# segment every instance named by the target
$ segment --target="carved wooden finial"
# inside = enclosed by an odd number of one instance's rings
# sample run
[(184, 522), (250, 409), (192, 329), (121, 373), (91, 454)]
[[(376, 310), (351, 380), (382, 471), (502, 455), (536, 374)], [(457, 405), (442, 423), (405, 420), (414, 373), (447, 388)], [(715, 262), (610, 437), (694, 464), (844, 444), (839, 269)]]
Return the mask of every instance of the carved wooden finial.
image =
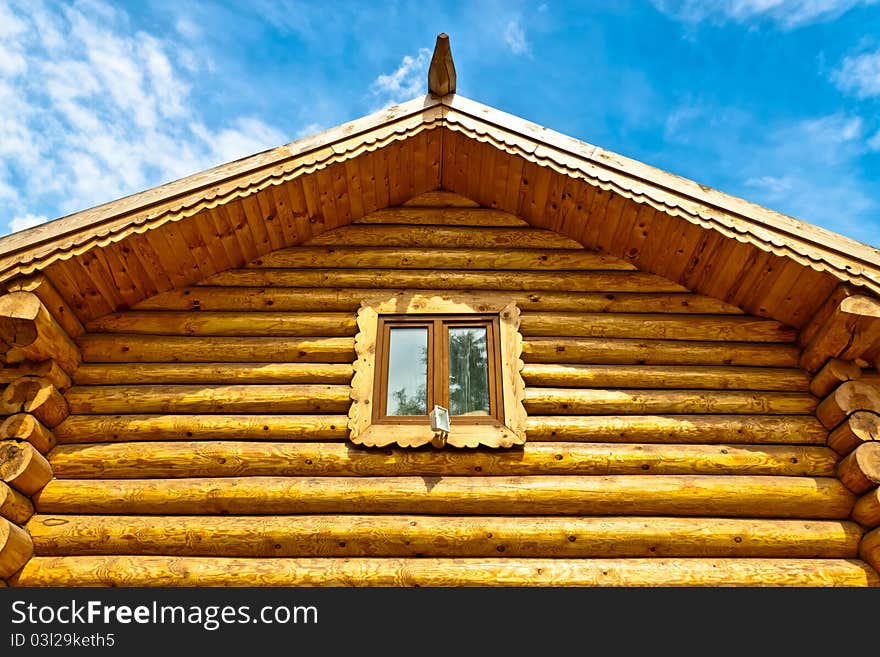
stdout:
[(448, 34), (440, 33), (437, 37), (435, 48), (428, 73), (428, 89), (431, 96), (440, 97), (456, 92), (456, 74), (451, 52)]

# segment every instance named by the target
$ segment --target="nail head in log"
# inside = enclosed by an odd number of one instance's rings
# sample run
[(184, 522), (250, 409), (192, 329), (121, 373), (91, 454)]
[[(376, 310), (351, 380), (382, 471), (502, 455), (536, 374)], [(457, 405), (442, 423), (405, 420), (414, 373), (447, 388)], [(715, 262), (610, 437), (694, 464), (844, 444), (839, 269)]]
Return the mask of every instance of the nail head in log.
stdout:
[(0, 480), (0, 516), (18, 524), (23, 524), (34, 514), (34, 508), (30, 500), (20, 493), (11, 488)]
[(849, 381), (841, 385), (820, 403), (815, 414), (826, 428), (833, 429), (847, 418), (851, 414), (857, 411), (870, 411), (880, 414), (880, 391), (873, 386), (856, 381)]
[(27, 531), (3, 518), (0, 518), (0, 578), (8, 578), (20, 570), (33, 554), (33, 544), (30, 536)]
[(456, 91), (456, 73), (450, 47), (449, 36), (441, 32), (437, 37), (428, 73), (428, 88), (431, 95), (437, 97), (445, 96)]
[(0, 396), (0, 412), (9, 415), (22, 412), (33, 414), (42, 424), (51, 429), (63, 421), (69, 414), (68, 405), (64, 397), (49, 380), (41, 377), (23, 377), (9, 384)]
[(866, 411), (856, 411), (829, 434), (827, 445), (841, 456), (845, 456), (864, 443), (880, 440), (880, 416)]
[(9, 293), (0, 297), (0, 336), (10, 347), (6, 355), (7, 362), (16, 363), (26, 360), (38, 361), (55, 360), (67, 373), (72, 373), (80, 363), (79, 350), (71, 339), (50, 314), (37, 296), (29, 292), (18, 291)]
[(29, 443), (7, 440), (0, 442), (0, 478), (16, 490), (30, 497), (43, 488), (52, 478), (52, 469), (48, 461)]
[(861, 373), (861, 369), (856, 363), (837, 359), (832, 359), (826, 363), (824, 367), (819, 371), (811, 381), (809, 390), (812, 394), (821, 399), (827, 396), (842, 383), (860, 378)]
[(838, 477), (844, 484), (848, 488), (855, 493), (860, 494), (865, 493), (880, 484), (880, 442), (870, 442), (860, 446), (840, 462), (838, 466)]
[(56, 442), (54, 434), (37, 420), (33, 415), (26, 413), (17, 413), (6, 418), (0, 426), (0, 439), (12, 439), (22, 441), (26, 441), (35, 447), (39, 452), (46, 454), (55, 446)]

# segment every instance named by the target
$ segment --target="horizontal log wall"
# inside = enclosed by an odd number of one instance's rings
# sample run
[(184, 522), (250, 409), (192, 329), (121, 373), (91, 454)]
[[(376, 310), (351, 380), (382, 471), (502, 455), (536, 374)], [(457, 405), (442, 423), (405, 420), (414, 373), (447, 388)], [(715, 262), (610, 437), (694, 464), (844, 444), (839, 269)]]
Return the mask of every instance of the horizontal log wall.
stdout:
[[(547, 230), (531, 228), (509, 214), (470, 206), (455, 196), (432, 194), (430, 208), (414, 203), (378, 213), (337, 231), (316, 230), (308, 246), (259, 252), (238, 270), (218, 266), (196, 284), (172, 289), (145, 281), (159, 292), (125, 312), (91, 314), (78, 341), (84, 360), (65, 396), (71, 414), (52, 430), (58, 444), (48, 457), (56, 477), (35, 497), (37, 513), (27, 522), (37, 556), (10, 582), (14, 585), (151, 584), (415, 585), (524, 584), (877, 584), (876, 573), (857, 556), (862, 527), (849, 519), (858, 496), (835, 478), (840, 455), (827, 445), (828, 430), (815, 417), (816, 404), (792, 328), (702, 295)], [(368, 449), (348, 442), (347, 419), (357, 310), (365, 294), (419, 290), (425, 295), (467, 293), (515, 300), (521, 309), (528, 440), (523, 447), (507, 450)], [(207, 239), (192, 243), (207, 263), (215, 246)]]

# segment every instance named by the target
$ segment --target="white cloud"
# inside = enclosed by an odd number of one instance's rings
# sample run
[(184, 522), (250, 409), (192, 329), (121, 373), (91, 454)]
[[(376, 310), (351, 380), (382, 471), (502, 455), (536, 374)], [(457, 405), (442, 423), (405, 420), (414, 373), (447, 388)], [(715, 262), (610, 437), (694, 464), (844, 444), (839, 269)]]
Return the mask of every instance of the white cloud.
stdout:
[(48, 221), (48, 217), (31, 214), (26, 214), (22, 216), (15, 216), (9, 223), (9, 228), (11, 232), (15, 232), (39, 225)]
[(745, 185), (762, 191), (768, 199), (778, 200), (787, 196), (796, 185), (796, 181), (790, 177), (786, 176), (781, 177), (771, 176), (760, 176), (745, 180)]
[(679, 20), (690, 23), (709, 22), (719, 23), (730, 21), (743, 23), (763, 19), (769, 20), (785, 30), (789, 30), (815, 23), (831, 21), (853, 8), (858, 6), (875, 4), (878, 0), (651, 0), (657, 9)]
[(518, 20), (512, 20), (507, 23), (504, 32), (504, 38), (505, 42), (514, 54), (524, 54), (530, 52), (530, 46), (528, 42), (523, 28)]
[(57, 6), (33, 2), (10, 5), (0, 0), (0, 217), (6, 217), (8, 230), (18, 230), (42, 221), (127, 195), (217, 164), (285, 143), (288, 139), (279, 130), (252, 116), (233, 117), (225, 126), (209, 126), (195, 106), (192, 90), (195, 54), (180, 43), (176, 30), (169, 36), (131, 30), (125, 12), (99, 0), (89, 0)]
[(405, 55), (398, 67), (393, 73), (379, 75), (373, 83), (373, 94), (381, 99), (382, 105), (376, 109), (379, 109), (393, 105), (426, 93), (427, 81), (427, 71), (431, 55), (431, 51), (425, 48), (420, 48), (416, 56)]
[(843, 91), (851, 93), (862, 99), (871, 97), (880, 96), (880, 49), (874, 52), (866, 53), (855, 56), (846, 57), (839, 68), (833, 72), (832, 79), (838, 87)]

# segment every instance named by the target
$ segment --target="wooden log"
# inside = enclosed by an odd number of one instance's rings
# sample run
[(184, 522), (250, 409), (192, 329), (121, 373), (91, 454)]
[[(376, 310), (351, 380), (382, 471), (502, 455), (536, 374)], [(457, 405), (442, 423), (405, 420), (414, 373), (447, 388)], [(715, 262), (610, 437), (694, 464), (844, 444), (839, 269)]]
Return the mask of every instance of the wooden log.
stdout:
[(329, 384), (349, 384), (353, 375), (353, 367), (349, 364), (312, 363), (153, 363), (100, 363), (81, 365), (75, 374), (77, 385), (151, 384), (177, 384), (216, 383), (222, 381), (234, 381), (241, 384), (296, 383)]
[(21, 569), (33, 554), (33, 544), (29, 533), (15, 524), (10, 522), (4, 518), (0, 517), (0, 578), (6, 579)]
[(840, 461), (837, 470), (837, 475), (847, 488), (857, 494), (863, 494), (880, 484), (880, 442), (868, 442), (858, 447), (851, 453)]
[(815, 373), (830, 359), (835, 358), (851, 361), (864, 357), (867, 353), (876, 350), (876, 344), (880, 339), (880, 300), (861, 295), (853, 295), (842, 299), (829, 317), (815, 333), (804, 349), (801, 361), (802, 368)]
[(863, 526), (869, 528), (880, 526), (880, 488), (874, 488), (858, 498), (853, 508), (852, 518)]
[(95, 333), (118, 333), (160, 335), (231, 336), (353, 336), (357, 331), (356, 316), (352, 313), (323, 312), (305, 313), (271, 312), (212, 312), (206, 311), (195, 313), (155, 311), (128, 311), (106, 315), (87, 324), (89, 331)]
[(250, 558), (151, 556), (81, 556), (77, 557), (34, 557), (10, 581), (10, 586), (33, 587), (136, 586), (140, 587), (201, 586), (329, 586), (336, 587), (369, 586), (401, 587), (524, 586), (636, 586), (642, 587), (795, 586), (879, 586), (880, 578), (870, 566), (859, 560), (833, 559), (774, 559), (734, 558), (646, 559), (446, 558)]
[(52, 468), (46, 458), (41, 454), (29, 443), (3, 439), (0, 443), (0, 478), (10, 486), (26, 496), (31, 497), (50, 481), (53, 475)]
[[(273, 310), (284, 311), (356, 311), (360, 306), (364, 293), (360, 288), (287, 288), (194, 286), (169, 291), (147, 298), (134, 307), (139, 310), (194, 310), (217, 311)], [(730, 314), (743, 313), (740, 309), (710, 297), (687, 293), (569, 293), (504, 291), (505, 295), (524, 309), (548, 311), (609, 312), (632, 312), (719, 313)], [(384, 288), (373, 292), (389, 297), (404, 293), (429, 296), (436, 291), (419, 289), (402, 291)]]
[(110, 555), (137, 554), (246, 557), (343, 556), (451, 556), (464, 557), (495, 556), (502, 552), (507, 557), (750, 557), (855, 558), (863, 530), (855, 522), (839, 521), (707, 518), (555, 517), (331, 515), (307, 516), (105, 516), (37, 514), (27, 524), (37, 556)]
[(704, 475), (613, 475), (607, 476), (545, 475), (508, 477), (383, 477), (236, 477), (181, 479), (83, 480), (53, 479), (34, 499), (43, 513), (138, 514), (241, 514), (336, 513), (408, 513), (474, 515), (658, 515), (844, 519), (849, 516), (855, 497), (838, 479), (827, 477), (804, 477)]
[(609, 270), (634, 271), (635, 267), (613, 256), (584, 249), (513, 249), (509, 250), (438, 248), (428, 249), (389, 247), (346, 247), (334, 246), (322, 247), (298, 246), (269, 253), (248, 264), (248, 268), (283, 268), (292, 269), (317, 268), (413, 269), (458, 270)]
[(861, 542), (859, 549), (859, 557), (870, 565), (876, 570), (880, 571), (880, 527), (865, 534)]
[(7, 288), (10, 292), (17, 291), (30, 292), (39, 298), (43, 304), (59, 324), (70, 337), (75, 339), (84, 333), (85, 329), (71, 307), (46, 275), (40, 273), (28, 276), (18, 277), (7, 283)]
[(75, 386), (67, 392), (67, 401), (73, 414), (105, 414), (133, 412), (157, 413), (346, 413), (351, 405), (350, 386), (293, 384), (255, 385), (199, 385)]
[(780, 367), (796, 367), (799, 353), (795, 347), (775, 344), (728, 343), (662, 340), (567, 338), (544, 339), (532, 338), (523, 340), (523, 352), (522, 357), (525, 362), (556, 363), (682, 365), (734, 365)]
[(453, 192), (442, 190), (435, 190), (418, 194), (412, 198), (403, 203), (403, 207), (418, 207), (423, 208), (432, 207), (455, 208), (463, 207), (466, 208), (478, 208), (481, 206), (476, 202), (461, 195)]
[(32, 414), (18, 413), (7, 417), (0, 426), (0, 439), (13, 439), (19, 441), (26, 441), (43, 454), (47, 453), (57, 444), (53, 433), (39, 422)]
[(714, 316), (635, 313), (627, 314), (605, 313), (537, 313), (527, 312), (522, 314), (520, 330), (524, 336), (646, 338), (654, 339), (683, 340), (766, 342), (793, 343), (796, 337), (795, 330), (777, 322), (749, 316)]
[[(527, 386), (594, 388), (662, 388), (773, 391), (806, 391), (809, 383), (809, 377), (802, 370), (790, 368), (696, 366), (604, 365), (529, 363), (522, 369), (522, 376)], [(78, 372), (78, 376), (86, 366), (82, 366)]]
[(170, 414), (146, 415), (71, 415), (54, 430), (58, 443), (81, 443), (153, 440), (186, 440), (196, 438), (206, 440), (292, 440), (297, 441), (336, 440), (348, 438), (347, 415), (176, 415)]
[(858, 381), (850, 381), (840, 385), (827, 397), (819, 404), (816, 410), (816, 415), (826, 428), (833, 429), (846, 419), (849, 415), (857, 411), (869, 411), (880, 415), (880, 390)]
[(50, 360), (41, 362), (25, 361), (17, 365), (10, 365), (0, 368), (0, 383), (7, 384), (15, 380), (24, 376), (34, 376), (46, 378), (57, 388), (62, 392), (69, 388), (72, 384), (71, 378), (58, 364)]
[(855, 363), (838, 359), (830, 359), (813, 378), (810, 384), (810, 392), (818, 398), (823, 398), (827, 396), (842, 383), (857, 379), (861, 376), (861, 368)]
[(352, 222), (359, 225), (368, 224), (431, 225), (462, 226), (515, 227), (529, 228), (529, 224), (524, 220), (511, 213), (495, 209), (478, 207), (474, 208), (440, 208), (399, 206), (379, 209)]
[(644, 390), (604, 390), (557, 388), (527, 388), (524, 403), (529, 415), (559, 415), (563, 414), (594, 415), (700, 414), (782, 414), (786, 415), (809, 414), (815, 410), (816, 399), (806, 393), (728, 391)]
[(580, 292), (639, 292), (643, 293), (686, 292), (685, 288), (662, 277), (649, 273), (622, 271), (606, 271), (576, 272), (470, 270), (466, 271), (421, 269), (401, 270), (337, 269), (234, 269), (219, 273), (204, 280), (202, 284), (214, 286), (313, 288), (317, 287), (382, 288), (416, 288), (432, 290), (494, 290), (534, 292), (539, 290)]
[(31, 414), (44, 425), (51, 429), (57, 425), (68, 416), (68, 406), (63, 395), (52, 384), (49, 380), (39, 377), (23, 377), (11, 383), (0, 394), (0, 412), (9, 415), (19, 413), (27, 413)]
[(870, 412), (856, 411), (828, 435), (828, 446), (835, 450), (840, 456), (845, 456), (864, 443), (880, 439), (880, 417)]
[(49, 461), (57, 478), (161, 478), (247, 476), (371, 476), (396, 475), (447, 476), (571, 474), (758, 474), (800, 476), (834, 476), (838, 456), (826, 447), (788, 446), (734, 446), (527, 442), (521, 449), (480, 451), (388, 449), (365, 449), (342, 443), (245, 442), (237, 441), (180, 441), (59, 445), (52, 453)]
[(11, 488), (0, 480), (0, 517), (5, 518), (14, 523), (22, 525), (33, 515), (34, 511), (33, 505), (29, 499), (17, 491)]
[(527, 418), (527, 441), (533, 441), (677, 443), (702, 444), (732, 443), (737, 444), (825, 444), (828, 432), (813, 416), (717, 415), (634, 416), (569, 416), (536, 416)]
[(76, 345), (55, 320), (37, 296), (29, 292), (18, 291), (9, 293), (0, 297), (0, 336), (10, 347), (5, 354), (8, 363), (19, 363), (26, 360), (37, 361), (54, 360), (69, 374), (75, 370), (81, 359)]
[(120, 362), (124, 363), (161, 362), (213, 363), (218, 362), (291, 362), (352, 363), (355, 359), (354, 338), (297, 338), (227, 337), (146, 336), (113, 334), (92, 334), (80, 337), (79, 342), (85, 362)]
[(307, 245), (358, 246), (366, 247), (385, 246), (435, 248), (483, 248), (512, 249), (525, 248), (552, 249), (577, 249), (582, 247), (578, 242), (548, 230), (530, 228), (437, 226), (357, 225), (350, 225), (334, 231), (325, 233), (309, 241)]

